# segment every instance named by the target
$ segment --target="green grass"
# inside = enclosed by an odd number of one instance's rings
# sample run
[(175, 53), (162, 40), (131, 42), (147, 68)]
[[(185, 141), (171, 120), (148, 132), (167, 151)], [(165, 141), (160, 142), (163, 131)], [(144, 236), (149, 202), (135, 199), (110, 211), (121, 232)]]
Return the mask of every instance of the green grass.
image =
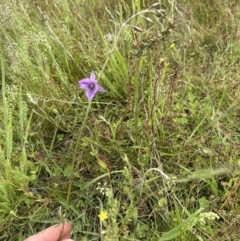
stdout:
[[(68, 220), (73, 223), (72, 238), (76, 240), (138, 240), (165, 241), (240, 240), (239, 226), (240, 126), (240, 87), (239, 82), (240, 40), (240, 8), (237, 0), (195, 1), (191, 0), (175, 1), (140, 0), (136, 1), (96, 0), (17, 1), (0, 1), (1, 53), (1, 82), (2, 96), (0, 104), (0, 224), (0, 240), (19, 241), (48, 226)], [(78, 80), (90, 75), (92, 70), (96, 72), (99, 82), (109, 92), (97, 94), (89, 106), (84, 93), (78, 86)], [(101, 223), (98, 216), (102, 209), (108, 213), (108, 219)]]

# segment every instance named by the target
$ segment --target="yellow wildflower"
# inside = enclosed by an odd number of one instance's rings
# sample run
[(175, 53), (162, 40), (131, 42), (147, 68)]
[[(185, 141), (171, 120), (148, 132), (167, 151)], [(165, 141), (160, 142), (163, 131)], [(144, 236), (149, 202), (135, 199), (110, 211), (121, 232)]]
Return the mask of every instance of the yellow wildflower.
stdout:
[(108, 218), (108, 213), (105, 211), (101, 211), (99, 215), (98, 214), (99, 219), (103, 222), (104, 221)]

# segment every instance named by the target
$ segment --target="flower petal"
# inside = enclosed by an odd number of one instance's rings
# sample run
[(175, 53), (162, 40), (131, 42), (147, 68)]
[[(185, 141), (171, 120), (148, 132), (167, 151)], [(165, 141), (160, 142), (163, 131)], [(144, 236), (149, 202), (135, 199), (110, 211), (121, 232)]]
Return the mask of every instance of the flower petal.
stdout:
[(88, 78), (84, 78), (86, 79), (83, 79), (78, 82), (80, 87), (81, 88), (87, 90), (89, 89), (90, 79)]
[(88, 99), (88, 100), (92, 100), (95, 95), (97, 92), (96, 88), (92, 89), (88, 89), (86, 92), (86, 95)]
[(94, 71), (92, 71), (90, 76), (90, 80), (97, 82), (96, 77)]
[(102, 92), (107, 92), (104, 88), (99, 85), (97, 87), (97, 91)]

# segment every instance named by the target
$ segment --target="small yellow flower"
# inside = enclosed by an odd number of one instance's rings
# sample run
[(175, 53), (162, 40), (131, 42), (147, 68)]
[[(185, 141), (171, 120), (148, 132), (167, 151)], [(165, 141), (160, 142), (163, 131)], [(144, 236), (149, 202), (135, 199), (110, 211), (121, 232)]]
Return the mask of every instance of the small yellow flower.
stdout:
[(101, 211), (99, 215), (98, 214), (99, 219), (103, 222), (108, 218), (108, 213), (105, 211)]

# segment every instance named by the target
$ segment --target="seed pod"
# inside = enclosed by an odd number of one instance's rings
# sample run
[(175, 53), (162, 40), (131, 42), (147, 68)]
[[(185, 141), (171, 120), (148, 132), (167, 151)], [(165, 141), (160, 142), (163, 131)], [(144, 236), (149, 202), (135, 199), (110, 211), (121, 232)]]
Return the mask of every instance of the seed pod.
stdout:
[(167, 13), (166, 10), (160, 9), (162, 10), (156, 10), (155, 12), (155, 16), (160, 17), (166, 17)]
[(137, 32), (142, 32), (145, 31), (141, 28), (137, 26), (133, 26), (134, 30), (139, 31)]
[(155, 8), (159, 6), (161, 4), (159, 3), (154, 3), (148, 8)]
[(144, 18), (147, 22), (154, 23), (151, 18), (147, 17), (144, 17)]
[(113, 37), (111, 33), (109, 33), (105, 36), (107, 37), (107, 41), (111, 44), (113, 41)]

